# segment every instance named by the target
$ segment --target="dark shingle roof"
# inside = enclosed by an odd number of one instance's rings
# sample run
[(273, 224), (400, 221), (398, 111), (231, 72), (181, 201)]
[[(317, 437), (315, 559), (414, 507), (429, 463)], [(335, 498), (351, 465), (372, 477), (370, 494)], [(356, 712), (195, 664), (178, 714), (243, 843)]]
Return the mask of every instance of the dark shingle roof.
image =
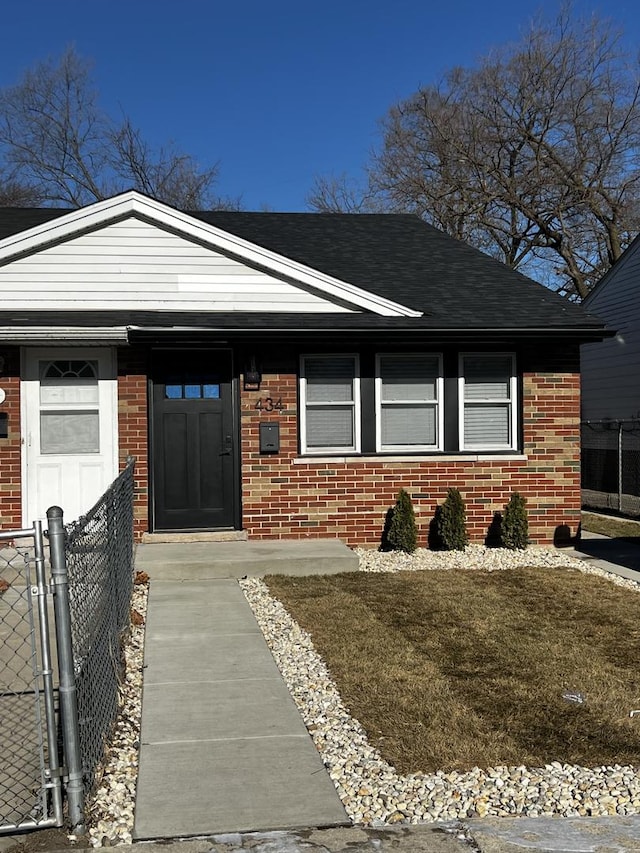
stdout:
[[(333, 214), (211, 211), (190, 213), (193, 217), (303, 264), (424, 313), (423, 318), (401, 318), (408, 327), (448, 329), (599, 329), (604, 324), (583, 309), (481, 252), (449, 236), (412, 215), (382, 214)], [(69, 212), (61, 209), (15, 209), (0, 209), (0, 239)], [(365, 315), (357, 322), (352, 314), (351, 321), (367, 327), (393, 326), (391, 319)], [(340, 327), (350, 321), (335, 314), (325, 318), (328, 324)], [(253, 317), (257, 321), (277, 318)], [(317, 317), (316, 322), (320, 328), (324, 321)], [(295, 316), (286, 322), (297, 323)]]

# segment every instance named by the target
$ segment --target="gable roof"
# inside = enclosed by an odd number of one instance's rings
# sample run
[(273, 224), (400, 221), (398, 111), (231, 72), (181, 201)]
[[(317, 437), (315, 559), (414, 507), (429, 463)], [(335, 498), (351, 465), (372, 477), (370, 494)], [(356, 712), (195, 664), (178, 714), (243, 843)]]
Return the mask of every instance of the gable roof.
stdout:
[(68, 242), (127, 219), (137, 219), (192, 241), (204, 247), (289, 281), (296, 281), (302, 286), (358, 309), (389, 316), (418, 316), (420, 312), (402, 305), (393, 299), (376, 294), (330, 275), (321, 268), (312, 268), (288, 256), (277, 253), (262, 245), (250, 242), (233, 232), (220, 229), (213, 224), (184, 212), (178, 211), (135, 191), (130, 191), (76, 210), (67, 210), (57, 218), (48, 217), (42, 223), (6, 236), (0, 242), (0, 266), (5, 266), (12, 261), (32, 256), (53, 246)]
[[(246, 258), (286, 271), (291, 276), (310, 275), (316, 287), (360, 306), (358, 313), (340, 317), (316, 315), (308, 319), (314, 328), (473, 330), (583, 334), (597, 340), (605, 333), (603, 323), (579, 305), (570, 302), (478, 250), (452, 238), (413, 215), (243, 212), (219, 211), (180, 213), (136, 193), (127, 193), (78, 211), (43, 209), (0, 209), (0, 263), (75, 232), (95, 226), (90, 217), (120, 216), (127, 207), (144, 216), (154, 216), (172, 228), (184, 229), (198, 240), (209, 239)], [(193, 317), (159, 317), (134, 312), (120, 318), (125, 325), (186, 326), (195, 323), (202, 328), (238, 328), (244, 320), (249, 328), (305, 328), (305, 317), (255, 313), (250, 317), (214, 315)], [(74, 319), (67, 315), (58, 322)]]

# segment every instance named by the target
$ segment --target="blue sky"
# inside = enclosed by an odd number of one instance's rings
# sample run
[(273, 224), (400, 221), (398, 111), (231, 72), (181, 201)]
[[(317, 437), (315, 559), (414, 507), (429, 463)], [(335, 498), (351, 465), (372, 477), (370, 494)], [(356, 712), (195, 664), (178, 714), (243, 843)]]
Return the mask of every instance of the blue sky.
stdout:
[[(0, 86), (14, 84), (27, 68), (48, 57), (57, 57), (71, 43), (82, 56), (92, 59), (102, 105), (111, 113), (125, 112), (153, 143), (172, 140), (203, 163), (220, 162), (219, 193), (240, 198), (245, 209), (304, 210), (315, 174), (358, 174), (377, 138), (379, 120), (393, 103), (411, 94), (419, 85), (435, 82), (453, 65), (470, 66), (493, 47), (517, 40), (536, 10), (554, 17), (560, 3), (543, 0), (537, 6), (515, 0), (451, 0), (447, 4), (426, 0), (268, 0), (99, 0), (26, 0), (4, 4), (2, 12), (2, 49), (0, 53)], [(636, 0), (574, 0), (574, 11), (606, 15), (624, 29), (627, 47), (640, 50), (640, 17), (635, 10)]]

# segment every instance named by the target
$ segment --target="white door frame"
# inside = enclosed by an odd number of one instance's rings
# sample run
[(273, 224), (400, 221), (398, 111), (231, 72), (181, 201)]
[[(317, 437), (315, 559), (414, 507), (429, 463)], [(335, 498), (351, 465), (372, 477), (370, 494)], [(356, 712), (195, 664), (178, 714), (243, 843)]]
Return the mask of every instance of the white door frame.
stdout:
[(20, 415), (21, 419), (21, 470), (22, 518), (25, 528), (31, 525), (37, 515), (32, 518), (33, 512), (30, 502), (30, 488), (31, 478), (28, 465), (29, 450), (33, 428), (30, 418), (35, 415), (33, 401), (39, 398), (40, 378), (38, 364), (43, 359), (82, 359), (98, 361), (99, 410), (100, 426), (100, 443), (105, 460), (105, 472), (108, 479), (105, 488), (118, 474), (118, 422), (117, 399), (117, 364), (116, 349), (111, 347), (21, 347)]

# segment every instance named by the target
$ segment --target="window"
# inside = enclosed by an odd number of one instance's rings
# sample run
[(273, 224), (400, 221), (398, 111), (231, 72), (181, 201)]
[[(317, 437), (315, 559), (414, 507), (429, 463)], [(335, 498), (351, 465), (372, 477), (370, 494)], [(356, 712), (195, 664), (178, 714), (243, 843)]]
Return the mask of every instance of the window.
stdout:
[(459, 394), (461, 405), (460, 432), (460, 449), (517, 449), (516, 400), (517, 391), (514, 356), (510, 354), (469, 353), (460, 355)]
[(60, 454), (71, 455), (95, 453), (100, 452), (99, 417), (99, 398), (97, 362), (81, 360), (57, 360), (40, 363), (40, 453), (45, 454)]
[(442, 408), (440, 404), (442, 397), (442, 360), (440, 355), (426, 354), (381, 354), (376, 357), (376, 446), (378, 451), (437, 450), (442, 449)]
[(342, 451), (360, 452), (360, 442), (359, 361), (357, 355), (308, 355), (301, 358), (301, 452), (316, 453)]

